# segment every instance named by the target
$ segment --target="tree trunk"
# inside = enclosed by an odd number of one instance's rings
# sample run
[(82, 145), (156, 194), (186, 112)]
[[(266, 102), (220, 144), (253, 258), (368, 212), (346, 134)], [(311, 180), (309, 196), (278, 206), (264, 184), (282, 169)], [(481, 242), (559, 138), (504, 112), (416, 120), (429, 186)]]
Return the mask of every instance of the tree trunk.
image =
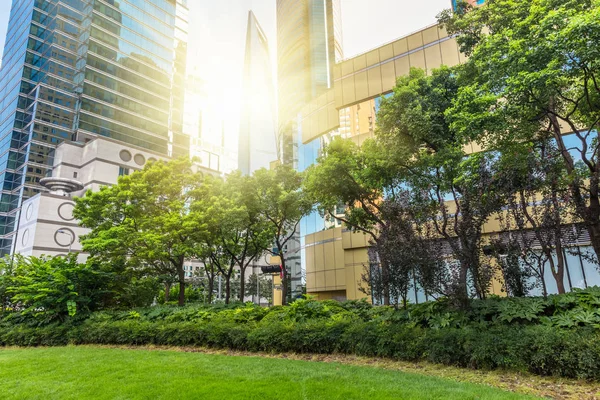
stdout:
[(565, 294), (564, 279), (564, 264), (560, 260), (561, 256), (558, 252), (558, 247), (557, 249), (557, 253), (558, 267), (553, 259), (551, 253), (548, 257), (549, 262), (552, 276), (553, 276), (555, 280), (557, 285), (557, 289), (559, 294)]
[(166, 304), (169, 300), (170, 296), (171, 282), (165, 282), (165, 302)]
[(231, 289), (230, 285), (231, 281), (231, 274), (230, 274), (226, 276), (226, 291), (225, 304), (229, 304), (230, 300)]
[(240, 294), (239, 299), (242, 303), (244, 301), (245, 291), (245, 273), (246, 267), (240, 266)]
[(287, 271), (285, 263), (285, 258), (284, 258), (282, 249), (280, 249), (281, 261), (281, 273), (282, 279), (281, 277), (282, 295), (282, 305), (286, 305), (287, 303)]
[(179, 288), (178, 305), (180, 306), (184, 306), (185, 304), (185, 273), (183, 269), (183, 265), (179, 266), (178, 266)]
[(208, 282), (208, 297), (207, 295), (208, 304), (211, 304), (213, 299), (214, 285), (214, 275), (212, 276), (207, 276)]

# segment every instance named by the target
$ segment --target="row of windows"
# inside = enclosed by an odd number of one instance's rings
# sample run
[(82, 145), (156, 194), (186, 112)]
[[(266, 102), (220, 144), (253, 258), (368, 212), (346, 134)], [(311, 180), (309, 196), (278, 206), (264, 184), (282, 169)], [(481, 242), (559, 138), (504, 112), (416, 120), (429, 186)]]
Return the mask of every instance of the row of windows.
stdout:
[[(160, 111), (124, 97), (118, 95), (90, 84), (86, 84), (84, 87), (83, 93), (101, 101), (118, 106), (122, 108), (133, 112), (139, 115), (144, 116), (165, 125), (168, 125), (168, 115), (165, 111)], [(162, 101), (164, 107), (168, 111), (168, 102)], [(150, 95), (146, 95), (151, 102)], [(111, 106), (104, 105), (100, 107), (109, 107)]]
[(107, 0), (113, 7), (109, 6), (102, 1), (94, 1), (94, 10), (95, 10), (118, 22), (123, 21), (123, 16), (129, 16), (156, 30), (166, 36), (173, 35), (173, 27), (175, 23), (174, 17), (157, 9), (151, 5), (148, 1), (144, 1), (140, 4), (135, 4), (137, 8), (127, 2), (122, 0), (117, 3), (112, 0)]
[(116, 22), (108, 16), (100, 14), (93, 14), (92, 22), (118, 36), (122, 36), (123, 29), (130, 29), (136, 34), (153, 41), (153, 42), (166, 48), (169, 48), (173, 46), (173, 40), (172, 35), (167, 36), (159, 33), (153, 29), (149, 28), (142, 23), (136, 21), (130, 18), (126, 15), (122, 15), (122, 18)]
[(139, 146), (163, 154), (167, 154), (168, 147), (167, 144), (168, 140), (156, 137), (112, 122), (86, 113), (82, 113), (79, 122), (79, 128), (90, 132), (120, 140), (126, 143)]
[[(170, 98), (170, 90), (149, 80), (144, 76), (129, 71), (109, 62), (106, 62), (92, 55), (88, 55), (88, 59), (87, 64), (91, 67), (98, 69), (106, 73), (145, 89), (147, 91), (152, 92), (152, 94), (147, 93), (141, 97), (130, 95), (150, 104), (155, 104), (151, 99), (155, 98), (157, 95), (163, 97), (165, 100)], [(155, 103), (159, 104), (160, 102)]]
[(168, 76), (170, 76), (172, 72), (172, 64), (156, 57), (152, 54), (139, 49), (125, 42), (120, 43), (120, 46), (115, 49), (107, 47), (104, 44), (101, 40), (96, 40), (92, 36), (89, 43), (89, 50), (90, 50), (105, 58), (119, 61), (123, 57), (119, 54), (123, 54), (126, 57), (132, 57), (163, 71)]
[(115, 48), (121, 47), (124, 43), (135, 46), (138, 49), (148, 53), (145, 54), (156, 56), (168, 61), (172, 59), (173, 51), (172, 52), (173, 43), (169, 47), (165, 47), (147, 39), (127, 29), (123, 29), (116, 35), (102, 30), (95, 25), (92, 25), (91, 36), (99, 39)]
[[(99, 43), (90, 42), (89, 46), (88, 59), (93, 56), (89, 53), (95, 53), (102, 57), (109, 59), (126, 68), (133, 70), (150, 79), (154, 80), (163, 84), (163, 85), (170, 86), (170, 75), (165, 71), (160, 69), (150, 60), (141, 59), (150, 65), (147, 65), (129, 56), (106, 47)], [(141, 58), (138, 55), (137, 58)]]

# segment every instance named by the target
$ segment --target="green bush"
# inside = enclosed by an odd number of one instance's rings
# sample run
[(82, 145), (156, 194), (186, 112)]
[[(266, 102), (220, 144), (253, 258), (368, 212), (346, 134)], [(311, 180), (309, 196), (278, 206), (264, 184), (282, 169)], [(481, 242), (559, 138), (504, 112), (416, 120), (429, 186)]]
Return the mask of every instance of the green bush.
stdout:
[[(545, 299), (492, 299), (474, 302), (468, 311), (454, 310), (445, 300), (412, 306), (403, 311), (388, 307), (373, 307), (364, 301), (339, 303), (329, 301), (299, 300), (289, 306), (266, 309), (250, 304), (222, 305), (192, 305), (185, 307), (161, 306), (123, 311), (105, 311), (92, 313), (85, 321), (70, 320), (66, 323), (38, 326), (29, 321), (10, 318), (0, 319), (0, 345), (37, 346), (45, 345), (90, 344), (194, 346), (254, 351), (332, 354), (339, 353), (379, 357), (410, 361), (426, 360), (431, 362), (478, 369), (506, 369), (582, 379), (600, 380), (600, 332), (596, 323), (577, 321), (578, 313), (588, 317), (597, 315), (598, 288)], [(555, 318), (573, 318), (574, 324), (556, 325)]]

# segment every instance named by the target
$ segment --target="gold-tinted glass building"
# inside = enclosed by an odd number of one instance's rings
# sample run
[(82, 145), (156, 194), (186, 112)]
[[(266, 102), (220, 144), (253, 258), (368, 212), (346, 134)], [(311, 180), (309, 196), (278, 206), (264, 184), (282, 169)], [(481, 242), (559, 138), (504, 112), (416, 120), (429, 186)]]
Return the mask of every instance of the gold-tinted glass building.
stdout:
[[(422, 68), (429, 72), (443, 65), (454, 66), (466, 59), (459, 51), (457, 43), (442, 27), (434, 25), (337, 64), (333, 68), (333, 87), (305, 105), (299, 113), (297, 134), (301, 139), (298, 148), (298, 169), (302, 171), (314, 164), (323, 146), (336, 136), (349, 138), (360, 144), (373, 135), (376, 125), (376, 115), (383, 96), (392, 92), (397, 78), (408, 74), (411, 67)], [(368, 263), (368, 238), (362, 233), (351, 232), (336, 221), (314, 212), (301, 221), (301, 234), (302, 260), (306, 273), (307, 293), (322, 299), (331, 298), (341, 300), (366, 297), (358, 288), (364, 268)]]

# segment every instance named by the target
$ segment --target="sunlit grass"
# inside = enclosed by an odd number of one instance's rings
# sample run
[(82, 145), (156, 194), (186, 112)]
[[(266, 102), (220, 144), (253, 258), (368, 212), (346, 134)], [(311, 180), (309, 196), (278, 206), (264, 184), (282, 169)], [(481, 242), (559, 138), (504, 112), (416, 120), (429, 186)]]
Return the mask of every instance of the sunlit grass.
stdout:
[(152, 398), (189, 399), (374, 399), (519, 399), (528, 397), (480, 385), (460, 383), (433, 377), (368, 367), (269, 358), (232, 356), (171, 351), (157, 351), (83, 347), (62, 348), (0, 349), (0, 398), (5, 399), (146, 399)]

